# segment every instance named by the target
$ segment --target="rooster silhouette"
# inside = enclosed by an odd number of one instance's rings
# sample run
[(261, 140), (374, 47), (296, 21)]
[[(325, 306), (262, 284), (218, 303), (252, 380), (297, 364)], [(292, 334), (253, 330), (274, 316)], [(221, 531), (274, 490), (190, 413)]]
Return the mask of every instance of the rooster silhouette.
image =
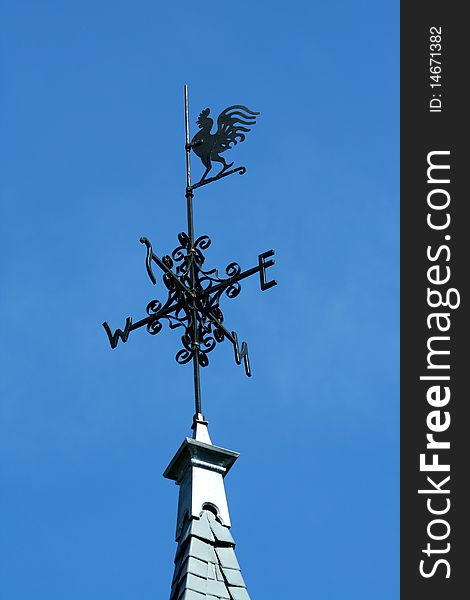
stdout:
[(256, 116), (261, 113), (255, 112), (242, 105), (235, 105), (229, 107), (222, 111), (217, 119), (217, 130), (215, 134), (211, 134), (211, 130), (213, 125), (213, 119), (209, 117), (210, 112), (209, 108), (203, 109), (196, 122), (201, 130), (196, 133), (191, 142), (191, 146), (196, 155), (200, 158), (206, 169), (201, 179), (201, 183), (212, 168), (212, 162), (220, 162), (223, 166), (216, 177), (220, 175), (234, 164), (233, 162), (228, 164), (220, 154), (231, 148), (239, 142), (243, 142), (246, 138), (245, 133), (252, 130), (245, 125), (253, 126), (256, 122)]

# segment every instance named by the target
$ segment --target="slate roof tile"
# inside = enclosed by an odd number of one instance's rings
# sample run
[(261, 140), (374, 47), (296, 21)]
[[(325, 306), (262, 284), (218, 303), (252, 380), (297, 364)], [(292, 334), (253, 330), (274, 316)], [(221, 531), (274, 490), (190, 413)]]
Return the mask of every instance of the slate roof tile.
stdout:
[(202, 519), (191, 518), (184, 526), (181, 534), (179, 540), (179, 547), (183, 546), (188, 537), (192, 536), (197, 537), (205, 541), (209, 541), (214, 542), (215, 538), (213, 533), (210, 527), (207, 519)]
[(236, 587), (229, 587), (230, 594), (232, 600), (250, 600), (250, 598), (247, 592), (246, 588)]
[(224, 568), (223, 573), (227, 582), (231, 586), (246, 587), (241, 573), (238, 569), (234, 569)]
[(217, 564), (215, 564), (216, 579), (220, 581), (225, 581), (225, 579), (222, 573), (220, 566)]
[(218, 559), (213, 546), (212, 545), (209, 547), (208, 558), (208, 562), (211, 562), (215, 564), (218, 564)]
[(227, 543), (227, 544), (236, 545), (229, 529), (221, 524), (217, 521), (215, 515), (207, 511), (204, 512), (207, 512), (208, 523), (213, 534), (218, 542)]
[(175, 569), (172, 585), (176, 584), (180, 580), (182, 576), (188, 572), (201, 577), (207, 577), (208, 571), (208, 563), (195, 558), (191, 556), (188, 556), (184, 563), (180, 563), (178, 569)]
[(216, 573), (215, 566), (217, 566), (213, 563), (208, 563), (207, 575), (207, 579), (210, 579), (215, 580), (216, 578)]
[(219, 547), (215, 546), (215, 551), (222, 567), (224, 567), (241, 570), (239, 564), (235, 555), (234, 548), (232, 547)]
[(205, 594), (201, 594), (193, 591), (194, 590), (185, 590), (183, 594), (180, 598), (179, 600), (206, 600), (207, 596)]
[(175, 574), (173, 579), (170, 600), (250, 600), (240, 570), (234, 549), (235, 544), (228, 528), (218, 522), (212, 512), (204, 509), (199, 519), (194, 518), (185, 523), (179, 539), (179, 543), (175, 559)]
[(226, 586), (225, 583), (219, 581), (213, 580), (207, 580), (207, 593), (215, 596), (219, 598), (228, 599), (230, 600), (230, 595)]
[(188, 555), (208, 563), (209, 557), (209, 552), (211, 548), (210, 544), (199, 539), (195, 537), (190, 537), (187, 542), (185, 546), (183, 546), (184, 550), (177, 559), (182, 561), (183, 563)]
[(185, 587), (192, 590), (202, 593), (206, 594), (208, 583), (207, 578), (199, 577), (190, 573), (186, 573), (186, 579), (184, 583)]

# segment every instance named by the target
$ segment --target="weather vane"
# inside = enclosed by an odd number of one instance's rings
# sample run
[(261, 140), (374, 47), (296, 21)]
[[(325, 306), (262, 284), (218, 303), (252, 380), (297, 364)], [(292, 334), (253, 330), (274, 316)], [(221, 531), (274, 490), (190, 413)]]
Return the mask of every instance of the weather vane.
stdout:
[[(236, 364), (244, 363), (246, 375), (251, 376), (247, 342), (239, 344), (236, 332), (225, 328), (223, 314), (220, 308), (220, 300), (224, 294), (230, 298), (235, 298), (241, 291), (240, 281), (259, 272), (261, 291), (277, 285), (275, 280), (267, 281), (266, 269), (274, 264), (274, 250), (269, 250), (259, 255), (257, 266), (243, 271), (238, 263), (232, 262), (226, 268), (224, 277), (219, 276), (217, 269), (206, 269), (203, 251), (210, 247), (211, 241), (206, 234), (195, 239), (193, 216), (193, 198), (195, 189), (235, 173), (244, 174), (247, 169), (243, 166), (231, 169), (234, 163), (227, 164), (221, 154), (244, 140), (259, 113), (240, 105), (231, 106), (220, 113), (217, 122), (217, 131), (212, 135), (213, 120), (209, 117), (210, 109), (206, 108), (200, 114), (197, 122), (199, 129), (190, 142), (188, 90), (185, 85), (186, 177), (187, 231), (178, 234), (179, 246), (169, 255), (159, 258), (154, 252), (150, 241), (142, 236), (139, 241), (146, 246), (146, 270), (154, 286), (158, 282), (152, 267), (154, 262), (163, 272), (162, 280), (168, 294), (167, 300), (163, 303), (155, 299), (150, 301), (146, 308), (146, 317), (136, 322), (127, 316), (124, 328), (112, 331), (107, 322), (103, 322), (111, 347), (115, 348), (120, 340), (126, 342), (131, 331), (144, 326), (151, 335), (160, 333), (164, 319), (171, 329), (181, 328), (184, 332), (181, 337), (182, 348), (176, 354), (176, 361), (180, 364), (193, 363), (196, 418), (202, 417), (200, 377), (200, 368), (209, 365), (208, 354), (220, 343), (227, 339), (233, 345)], [(191, 150), (200, 158), (206, 170), (198, 183), (191, 185), (190, 156)], [(206, 178), (214, 162), (222, 163), (222, 168), (216, 176)]]

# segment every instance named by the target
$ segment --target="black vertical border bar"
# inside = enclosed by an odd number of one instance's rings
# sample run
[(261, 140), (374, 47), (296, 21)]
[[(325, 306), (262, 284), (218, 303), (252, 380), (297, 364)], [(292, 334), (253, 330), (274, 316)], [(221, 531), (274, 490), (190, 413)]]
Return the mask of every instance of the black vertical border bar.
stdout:
[[(470, 398), (466, 383), (470, 368), (469, 320), (470, 234), (467, 215), (470, 211), (469, 166), (469, 101), (464, 90), (468, 87), (470, 28), (463, 15), (465, 3), (429, 1), (401, 2), (401, 335), (401, 600), (451, 600), (465, 597), (470, 581), (469, 521), (470, 499), (467, 491), (470, 475), (470, 422), (467, 417)], [(427, 453), (428, 464), (436, 451), (427, 449), (428, 414), (435, 409), (426, 401), (429, 387), (440, 384), (449, 386), (451, 397), (447, 406), (439, 408), (441, 420), (445, 418), (444, 411), (448, 411), (451, 419), (449, 429), (434, 435), (436, 440), (450, 441), (450, 448), (437, 451), (439, 463), (450, 465), (450, 472), (424, 472), (420, 470), (420, 454)], [(449, 157), (442, 156), (435, 161), (450, 164), (450, 184), (435, 185), (427, 182), (428, 152), (450, 150)], [(441, 87), (430, 88), (431, 27), (441, 28)], [(445, 292), (452, 287), (460, 292), (460, 307), (453, 309), (444, 307), (432, 308), (428, 305), (427, 287)], [(450, 340), (433, 342), (451, 353), (439, 356), (435, 363), (450, 364), (450, 370), (428, 369), (428, 344), (430, 336), (449, 336)], [(433, 187), (446, 189), (451, 199), (448, 209), (440, 211), (429, 209), (427, 196)], [(427, 324), (428, 315), (434, 312), (448, 313), (451, 324), (448, 332), (439, 332), (434, 318)], [(441, 280), (450, 268), (450, 282), (438, 285), (428, 282), (428, 268), (439, 264)], [(418, 490), (434, 489), (426, 476), (430, 476), (438, 486), (450, 474), (450, 480), (440, 488), (450, 490), (449, 494), (419, 494)], [(446, 230), (432, 230), (427, 223), (427, 214), (443, 224), (447, 211), (452, 221)], [(450, 375), (450, 381), (435, 382), (420, 380), (420, 375)], [(430, 100), (442, 99), (442, 112), (430, 112)], [(428, 533), (437, 537), (446, 535), (447, 527), (444, 523), (430, 523), (435, 519), (446, 520), (450, 528), (449, 535), (441, 540), (433, 540)], [(427, 256), (428, 247), (433, 258), (444, 245), (450, 249), (449, 261), (444, 248), (433, 262)], [(428, 498), (432, 510), (444, 510), (450, 504), (449, 511), (440, 515), (429, 513)], [(445, 194), (436, 194), (433, 198), (444, 200)], [(433, 552), (425, 553), (428, 542)], [(430, 576), (424, 577), (420, 572), (420, 564), (423, 571)]]

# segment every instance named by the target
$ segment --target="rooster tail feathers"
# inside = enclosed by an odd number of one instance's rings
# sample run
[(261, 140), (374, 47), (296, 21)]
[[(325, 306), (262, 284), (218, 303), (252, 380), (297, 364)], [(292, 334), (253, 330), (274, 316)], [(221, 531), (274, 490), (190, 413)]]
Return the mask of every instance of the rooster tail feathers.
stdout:
[(233, 105), (221, 112), (217, 120), (218, 129), (216, 135), (216, 142), (214, 149), (219, 153), (223, 152), (239, 142), (245, 141), (245, 133), (251, 131), (250, 127), (245, 127), (245, 125), (252, 127), (256, 122), (256, 117), (261, 113), (253, 111), (242, 105)]
[(252, 115), (256, 116), (260, 115), (260, 112), (253, 111), (246, 107), (242, 105), (233, 105), (224, 110), (221, 114), (222, 115), (226, 113), (228, 113), (234, 110), (240, 109), (242, 111), (248, 114), (245, 116)]
[(221, 112), (217, 120), (219, 127), (222, 122), (230, 121), (239, 122), (248, 125), (252, 125), (256, 123), (256, 118), (260, 113), (251, 110), (244, 106), (240, 105), (234, 105), (227, 108)]

